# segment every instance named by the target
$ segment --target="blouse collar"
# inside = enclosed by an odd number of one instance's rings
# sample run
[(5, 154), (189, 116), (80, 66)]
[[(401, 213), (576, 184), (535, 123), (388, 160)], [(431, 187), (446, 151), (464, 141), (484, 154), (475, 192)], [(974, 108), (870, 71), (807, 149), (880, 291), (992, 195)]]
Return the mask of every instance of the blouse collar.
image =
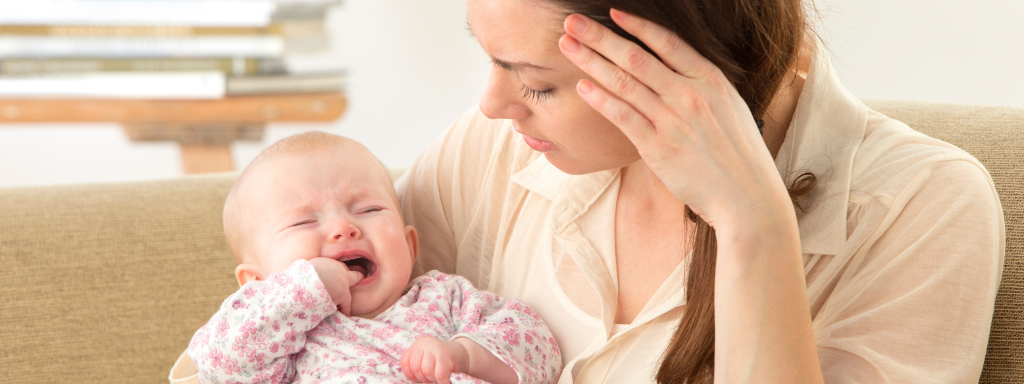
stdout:
[(869, 109), (841, 85), (821, 44), (817, 43), (811, 57), (806, 79), (794, 116), (776, 160), (776, 165), (787, 186), (798, 176), (805, 172), (812, 172), (818, 179), (818, 183), (802, 204), (808, 211), (799, 218), (799, 227), (803, 254), (837, 254), (847, 237), (847, 212), (852, 175), (854, 156), (864, 137)]
[[(802, 173), (811, 171), (818, 179), (817, 186), (801, 204), (809, 210), (799, 218), (802, 252), (806, 254), (836, 254), (846, 239), (846, 217), (854, 156), (864, 137), (868, 108), (845, 89), (839, 82), (823, 49), (817, 48), (811, 56), (804, 86), (793, 118), (775, 163), (787, 186)], [(556, 232), (586, 212), (590, 206), (612, 183), (619, 175), (619, 170), (606, 170), (583, 175), (571, 175), (561, 172), (541, 155), (511, 177), (513, 182), (552, 201), (554, 210), (549, 224)]]

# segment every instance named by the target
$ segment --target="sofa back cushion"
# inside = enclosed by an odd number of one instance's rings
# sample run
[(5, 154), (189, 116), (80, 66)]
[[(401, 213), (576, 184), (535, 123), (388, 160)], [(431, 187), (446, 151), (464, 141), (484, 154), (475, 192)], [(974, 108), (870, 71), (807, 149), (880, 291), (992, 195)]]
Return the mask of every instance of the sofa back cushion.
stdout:
[(3, 273), (0, 295), (0, 361), (4, 383), (166, 383), (170, 366), (187, 345), (193, 333), (219, 308), (219, 304), (238, 288), (233, 273), (236, 264), (223, 235), (221, 215), (224, 200), (234, 181), (233, 174), (134, 183), (0, 189), (0, 267)]

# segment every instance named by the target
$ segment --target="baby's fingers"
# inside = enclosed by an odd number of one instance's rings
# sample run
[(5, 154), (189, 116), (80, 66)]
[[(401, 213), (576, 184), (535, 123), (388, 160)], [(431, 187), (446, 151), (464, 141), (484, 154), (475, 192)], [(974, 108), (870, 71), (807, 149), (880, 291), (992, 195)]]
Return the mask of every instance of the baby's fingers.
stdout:
[(348, 278), (348, 286), (350, 287), (355, 285), (359, 283), (364, 277), (363, 273), (353, 271), (349, 271), (347, 272)]
[(408, 379), (412, 381), (422, 381), (418, 378), (420, 377), (419, 370), (421, 366), (423, 351), (414, 344), (413, 346), (406, 350), (400, 361), (403, 372)]
[(435, 358), (432, 354), (428, 353), (424, 354), (421, 367), (421, 371), (424, 377), (423, 382), (427, 382), (436, 383), (435, 372), (434, 373), (435, 363)]
[(337, 307), (339, 312), (340, 312), (346, 316), (351, 316), (351, 298), (347, 291), (345, 294), (339, 295)]
[(435, 378), (439, 384), (451, 384), (450, 377), (452, 373), (454, 367), (452, 362), (447, 359), (439, 358), (435, 364), (434, 373)]

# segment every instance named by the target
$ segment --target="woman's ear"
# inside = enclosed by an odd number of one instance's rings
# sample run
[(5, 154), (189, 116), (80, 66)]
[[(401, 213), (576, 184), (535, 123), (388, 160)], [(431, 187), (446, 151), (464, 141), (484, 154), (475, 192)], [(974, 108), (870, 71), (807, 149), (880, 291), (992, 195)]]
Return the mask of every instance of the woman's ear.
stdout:
[(405, 229), (406, 231), (406, 237), (409, 247), (413, 262), (415, 262), (418, 256), (418, 238), (416, 229), (410, 225), (406, 225)]
[(260, 281), (262, 280), (259, 267), (255, 264), (249, 263), (242, 263), (236, 267), (235, 274), (236, 274), (236, 278), (240, 286), (243, 286), (250, 281)]

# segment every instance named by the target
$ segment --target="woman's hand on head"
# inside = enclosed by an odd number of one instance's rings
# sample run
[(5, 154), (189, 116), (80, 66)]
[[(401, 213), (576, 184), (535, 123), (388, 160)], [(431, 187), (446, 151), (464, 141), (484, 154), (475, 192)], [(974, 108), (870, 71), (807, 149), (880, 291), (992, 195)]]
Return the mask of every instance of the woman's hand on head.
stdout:
[(577, 83), (577, 92), (588, 104), (621, 129), (636, 147), (643, 160), (675, 196), (713, 226), (722, 222), (740, 220), (751, 212), (777, 213), (768, 207), (782, 208), (792, 212), (787, 193), (769, 152), (760, 136), (748, 106), (720, 69), (668, 29), (638, 17), (612, 10), (612, 19), (627, 32), (637, 37), (661, 57), (661, 61), (636, 44), (623, 38), (594, 20), (578, 14), (569, 15), (564, 22), (566, 33), (559, 39), (559, 46), (565, 56), (599, 83), (600, 88), (584, 78)]
[(332, 258), (322, 257), (316, 257), (308, 261), (313, 266), (325, 289), (338, 309), (338, 311), (347, 316), (351, 316), (351, 296), (350, 287), (356, 284), (363, 278), (362, 274), (358, 272), (350, 271), (345, 264)]

